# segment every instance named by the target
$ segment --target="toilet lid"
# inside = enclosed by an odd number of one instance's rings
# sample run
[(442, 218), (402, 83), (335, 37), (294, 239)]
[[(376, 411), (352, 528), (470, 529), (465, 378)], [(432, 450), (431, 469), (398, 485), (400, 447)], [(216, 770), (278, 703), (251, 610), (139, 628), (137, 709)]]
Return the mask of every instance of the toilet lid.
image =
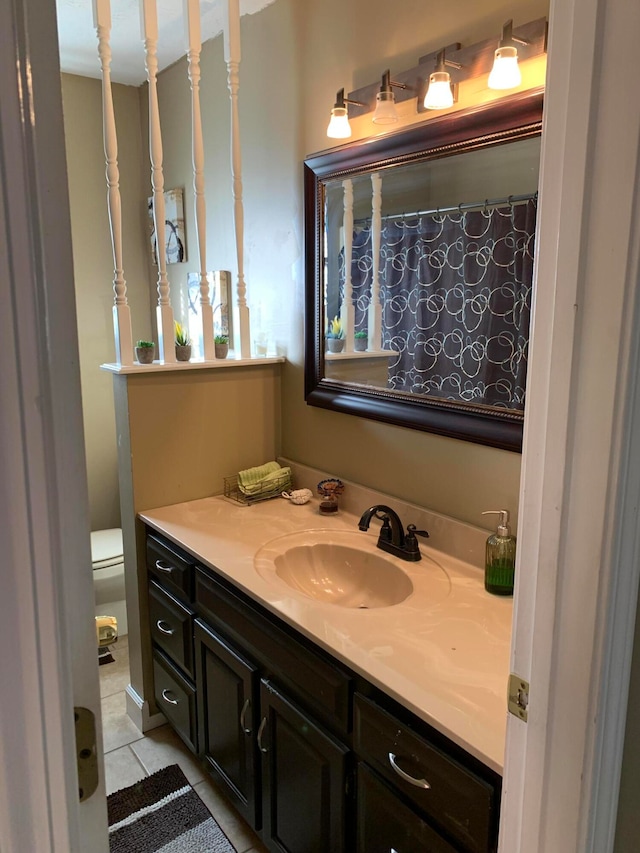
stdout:
[(94, 570), (114, 566), (123, 561), (123, 547), (122, 530), (118, 528), (109, 529), (91, 532), (91, 542), (92, 564)]

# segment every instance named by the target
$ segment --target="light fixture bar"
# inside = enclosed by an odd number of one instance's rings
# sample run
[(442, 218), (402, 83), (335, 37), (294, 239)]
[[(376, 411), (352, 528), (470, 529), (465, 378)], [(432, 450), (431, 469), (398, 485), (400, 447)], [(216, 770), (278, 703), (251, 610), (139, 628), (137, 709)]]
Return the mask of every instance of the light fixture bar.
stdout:
[[(494, 37), (463, 48), (459, 43), (453, 43), (444, 47), (445, 59), (445, 71), (449, 71), (453, 86), (461, 82), (489, 74), (493, 66), (498, 39)], [(403, 85), (407, 88), (399, 88), (391, 93), (396, 104), (417, 98), (417, 109), (419, 113), (425, 111), (424, 100), (430, 76), (433, 72), (440, 49), (420, 57), (417, 66), (394, 74), (394, 81), (389, 80), (391, 86)], [(511, 25), (510, 39), (516, 45), (519, 60), (526, 60), (546, 53), (548, 27), (546, 18), (540, 18), (515, 28)], [(373, 112), (381, 86), (377, 83), (372, 83), (348, 93), (348, 98), (344, 98), (344, 104), (350, 104), (347, 118), (354, 118)]]

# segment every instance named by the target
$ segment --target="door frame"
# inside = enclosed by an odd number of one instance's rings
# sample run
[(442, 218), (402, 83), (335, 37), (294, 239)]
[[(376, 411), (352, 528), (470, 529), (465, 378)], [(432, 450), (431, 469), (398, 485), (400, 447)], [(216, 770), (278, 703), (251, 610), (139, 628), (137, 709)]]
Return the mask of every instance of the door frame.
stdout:
[[(24, 0), (0, 0), (4, 50), (0, 51), (0, 313), (3, 319), (0, 337), (0, 541), (2, 545), (2, 592), (0, 596), (0, 646), (2, 653), (0, 696), (0, 845), (3, 850), (108, 851), (107, 822), (90, 547), (88, 504), (66, 168), (55, 3), (34, 4)], [(88, 708), (95, 714), (100, 783), (95, 795), (79, 804), (75, 742), (74, 705)]]
[(534, 312), (521, 479), (517, 572), (511, 669), (530, 683), (528, 723), (508, 715), (500, 851), (524, 853), (555, 851), (605, 853), (613, 849), (638, 589), (637, 499), (640, 482), (640, 420), (636, 391), (639, 381), (637, 303), (639, 220), (640, 113), (630, 59), (640, 30), (640, 9), (599, 0), (552, 1), (542, 153)]

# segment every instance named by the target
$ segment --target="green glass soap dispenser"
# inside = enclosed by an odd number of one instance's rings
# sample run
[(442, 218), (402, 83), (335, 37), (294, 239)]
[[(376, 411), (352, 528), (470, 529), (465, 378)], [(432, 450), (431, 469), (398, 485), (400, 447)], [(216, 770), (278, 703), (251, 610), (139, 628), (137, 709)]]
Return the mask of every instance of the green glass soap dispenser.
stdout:
[(485, 589), (492, 594), (501, 595), (512, 595), (514, 587), (516, 540), (511, 534), (509, 526), (509, 510), (504, 510), (483, 512), (482, 515), (493, 514), (501, 515), (496, 533), (488, 537), (486, 544), (485, 575)]

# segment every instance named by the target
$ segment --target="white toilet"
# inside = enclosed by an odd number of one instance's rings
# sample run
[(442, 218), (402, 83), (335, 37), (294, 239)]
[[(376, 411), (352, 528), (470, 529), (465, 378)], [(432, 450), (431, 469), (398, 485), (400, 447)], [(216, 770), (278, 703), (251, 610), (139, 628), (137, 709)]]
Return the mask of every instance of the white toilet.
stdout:
[(118, 624), (118, 636), (123, 636), (127, 634), (127, 618), (126, 609), (122, 530), (118, 528), (109, 529), (91, 532), (91, 546), (96, 616), (115, 616)]

